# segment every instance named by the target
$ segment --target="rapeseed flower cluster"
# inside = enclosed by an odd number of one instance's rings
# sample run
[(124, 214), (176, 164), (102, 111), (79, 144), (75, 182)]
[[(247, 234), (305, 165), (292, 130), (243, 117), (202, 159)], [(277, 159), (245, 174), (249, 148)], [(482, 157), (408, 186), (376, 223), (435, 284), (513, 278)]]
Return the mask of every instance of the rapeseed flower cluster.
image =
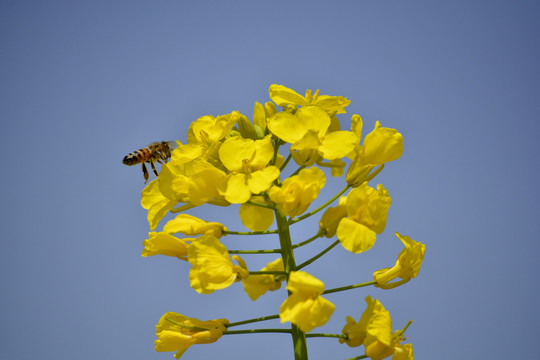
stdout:
[[(306, 334), (327, 323), (337, 306), (326, 298), (332, 293), (372, 285), (385, 289), (392, 289), (409, 281), (418, 275), (426, 247), (406, 236), (395, 233), (405, 246), (393, 267), (375, 271), (371, 281), (343, 287), (325, 290), (325, 283), (302, 269), (317, 260), (337, 244), (354, 254), (366, 252), (375, 245), (376, 239), (385, 229), (391, 201), (390, 193), (381, 183), (373, 187), (368, 184), (387, 163), (398, 159), (403, 153), (403, 137), (397, 130), (384, 127), (377, 121), (373, 130), (362, 138), (363, 120), (358, 114), (351, 115), (349, 130), (343, 130), (338, 115), (345, 114), (350, 101), (342, 96), (321, 95), (308, 89), (304, 96), (282, 85), (270, 85), (269, 92), (271, 101), (264, 104), (256, 102), (251, 119), (236, 111), (220, 116), (204, 115), (190, 124), (185, 144), (178, 140), (169, 162), (162, 165), (159, 177), (148, 184), (142, 191), (141, 204), (146, 210), (151, 232), (143, 244), (142, 256), (164, 255), (178, 258), (191, 266), (188, 274), (191, 287), (200, 294), (208, 294), (240, 282), (249, 298), (254, 301), (270, 291), (279, 291), (284, 281), (287, 294), (276, 315), (232, 323), (225, 319), (202, 321), (171, 312), (164, 314), (157, 326), (156, 351), (175, 351), (178, 359), (191, 345), (215, 342), (223, 335), (242, 333), (229, 330), (233, 326), (279, 318), (282, 323), (291, 323), (290, 333), (293, 338), (295, 360), (307, 360)], [(390, 315), (379, 302), (367, 296), (368, 308), (357, 322), (349, 316), (341, 334), (332, 336), (352, 347), (364, 345), (365, 355), (375, 360), (392, 356), (397, 360), (413, 359), (411, 344), (401, 345), (404, 329), (393, 333)], [(205, 204), (223, 207), (237, 205), (241, 221), (250, 231), (232, 231), (221, 223), (197, 218), (185, 212)], [(276, 249), (244, 250), (230, 250), (224, 245), (223, 237), (266, 235), (276, 236)], [(293, 244), (289, 227), (324, 210), (313, 238)], [(346, 167), (345, 188), (319, 207), (308, 211), (327, 182), (326, 167), (332, 177), (342, 176)], [(295, 250), (323, 237), (338, 239), (320, 254), (300, 264), (295, 263)], [(281, 255), (258, 271), (248, 269), (245, 256), (272, 253)], [(165, 223), (161, 231), (155, 230), (168, 213), (174, 216)], [(337, 199), (335, 207), (328, 206)], [(275, 223), (277, 229), (269, 229)]]

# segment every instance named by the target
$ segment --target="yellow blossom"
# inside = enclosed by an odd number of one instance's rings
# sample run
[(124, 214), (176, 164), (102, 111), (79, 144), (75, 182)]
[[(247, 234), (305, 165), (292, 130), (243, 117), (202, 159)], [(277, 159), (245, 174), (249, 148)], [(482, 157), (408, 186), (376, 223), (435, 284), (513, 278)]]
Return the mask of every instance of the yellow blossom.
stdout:
[(187, 139), (188, 144), (199, 144), (207, 147), (218, 142), (227, 136), (233, 127), (237, 122), (241, 116), (240, 112), (234, 111), (234, 112), (216, 117), (209, 115), (204, 116), (199, 118), (191, 124), (188, 130)]
[(301, 108), (293, 114), (286, 111), (278, 113), (268, 120), (268, 129), (275, 135), (281, 139), (291, 144), (291, 154), (296, 162), (301, 165), (309, 166), (323, 158), (329, 160), (335, 160), (345, 156), (351, 152), (357, 142), (357, 138), (352, 132), (346, 131), (338, 131), (328, 132), (331, 122), (330, 116), (318, 106), (306, 106)]
[(405, 329), (392, 333), (392, 321), (389, 313), (378, 300), (373, 300), (370, 295), (365, 298), (368, 305), (361, 317), (358, 323), (350, 317), (347, 317), (347, 322), (342, 331), (344, 335), (348, 335), (346, 339), (339, 339), (339, 343), (345, 343), (352, 347), (364, 345), (366, 350), (366, 355), (373, 360), (380, 360), (393, 355), (393, 360), (412, 360), (412, 345), (409, 344), (401, 345), (403, 333)]
[(311, 90), (306, 90), (306, 96), (302, 96), (293, 90), (282, 85), (272, 84), (269, 89), (270, 98), (279, 106), (294, 105), (304, 106), (311, 105), (315, 105), (321, 108), (330, 114), (336, 114), (345, 113), (344, 108), (350, 104), (349, 100), (341, 96), (319, 95), (318, 89), (313, 95)]
[[(350, 184), (356, 187), (365, 181), (365, 178), (371, 170), (375, 167), (397, 159), (402, 155), (403, 149), (403, 138), (401, 134), (394, 129), (382, 127), (377, 120), (374, 130), (365, 136), (363, 144), (355, 149), (355, 157), (347, 172), (346, 181)], [(362, 127), (362, 123), (359, 115), (353, 123), (353, 131), (359, 139)]]
[(169, 199), (163, 196), (159, 189), (158, 181), (157, 179), (150, 182), (143, 190), (141, 194), (141, 203), (142, 207), (148, 210), (147, 217), (151, 230), (154, 230), (157, 226), (160, 220), (165, 216), (168, 211), (174, 207), (178, 201)]
[[(408, 282), (411, 278), (415, 278), (418, 274), (424, 257), (425, 249), (425, 245), (410, 238), (410, 237), (401, 235), (397, 232), (396, 235), (403, 243), (405, 247), (400, 253), (394, 267), (382, 269), (377, 271), (373, 274), (374, 280), (378, 282), (375, 286), (385, 289), (391, 289)], [(401, 280), (394, 282), (389, 282), (397, 278), (401, 278)]]
[(220, 319), (203, 321), (193, 318), (189, 318), (183, 315), (172, 312), (167, 312), (161, 318), (156, 326), (156, 334), (158, 338), (155, 342), (155, 351), (160, 352), (176, 351), (174, 358), (179, 359), (186, 350), (191, 346), (195, 344), (206, 344), (216, 342), (223, 334), (223, 332), (227, 330), (225, 325), (230, 322), (226, 319)]
[(335, 308), (334, 304), (320, 296), (324, 290), (324, 286), (323, 282), (305, 272), (299, 271), (292, 271), (289, 276), (287, 288), (292, 294), (280, 305), (280, 319), (282, 323), (289, 321), (298, 326), (304, 332), (309, 332), (316, 327), (324, 325), (330, 318)]
[(342, 245), (346, 249), (354, 253), (358, 253), (363, 252), (369, 249), (374, 245), (376, 238), (376, 234), (382, 233), (386, 225), (387, 212), (391, 202), (388, 192), (382, 185), (378, 185), (376, 190), (364, 183), (362, 185), (354, 189), (348, 194), (346, 203), (347, 217), (341, 219), (337, 228), (336, 234)]
[(171, 234), (180, 233), (190, 236), (195, 235), (210, 234), (218, 238), (222, 237), (222, 232), (227, 228), (223, 225), (216, 222), (208, 222), (188, 214), (179, 214), (173, 219), (167, 222), (167, 223), (164, 227), (164, 232)]
[(275, 179), (279, 176), (280, 170), (275, 166), (267, 166), (274, 154), (274, 149), (271, 142), (271, 137), (268, 136), (261, 140), (256, 140), (246, 139), (236, 136), (228, 139), (222, 144), (219, 150), (219, 156), (222, 163), (231, 173), (228, 177), (226, 183), (221, 191), (226, 200), (231, 203), (243, 203), (249, 200), (252, 194), (257, 194), (267, 190)]
[(180, 239), (164, 232), (149, 232), (149, 238), (143, 241), (144, 248), (141, 255), (145, 257), (156, 255), (164, 255), (176, 257), (182, 260), (187, 260), (187, 254), (188, 244), (186, 241), (190, 242), (194, 239)]
[[(263, 231), (268, 229), (272, 224), (274, 220), (274, 212), (272, 209), (245, 203), (240, 205), (239, 212), (239, 216), (243, 224), (249, 229), (253, 231)], [(262, 196), (253, 196), (250, 200), (261, 203), (266, 204), (266, 202)]]
[(181, 163), (181, 160), (172, 159), (169, 163), (163, 165), (161, 171), (158, 181), (160, 191), (166, 198), (197, 206), (215, 200), (224, 202), (218, 190), (226, 180), (226, 176), (225, 172), (215, 167), (203, 159), (193, 160), (189, 163)]
[(284, 215), (293, 217), (302, 214), (308, 208), (312, 201), (316, 199), (321, 189), (325, 184), (326, 179), (323, 171), (315, 167), (307, 169), (302, 169), (299, 173), (284, 180), (281, 186), (274, 186), (268, 191), (268, 195), (272, 201), (279, 205), (280, 209)]
[(190, 284), (198, 293), (209, 294), (216, 290), (225, 288), (231, 285), (234, 281), (239, 281), (248, 276), (249, 273), (242, 259), (236, 255), (232, 257), (239, 262), (240, 266), (233, 264), (225, 246), (224, 247), (214, 235), (206, 234), (192, 242), (188, 249), (188, 261), (193, 265), (189, 274)]
[[(268, 291), (273, 291), (278, 290), (281, 286), (283, 279), (278, 280), (276, 275), (250, 275), (249, 277), (242, 280), (243, 286), (245, 291), (248, 295), (253, 301), (257, 300), (260, 296), (264, 295)], [(259, 271), (284, 271), (283, 261), (282, 258), (279, 258), (269, 263), (264, 267)]]

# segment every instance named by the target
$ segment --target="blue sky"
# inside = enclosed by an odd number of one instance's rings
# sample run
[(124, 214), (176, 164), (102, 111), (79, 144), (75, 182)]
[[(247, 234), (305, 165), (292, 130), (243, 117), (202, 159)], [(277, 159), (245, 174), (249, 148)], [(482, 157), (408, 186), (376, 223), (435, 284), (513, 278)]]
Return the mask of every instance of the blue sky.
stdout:
[[(0, 359), (172, 359), (172, 353), (154, 353), (155, 323), (166, 310), (202, 318), (228, 318), (233, 321), (275, 313), (285, 294), (277, 291), (252, 303), (239, 285), (204, 297), (189, 287), (187, 263), (165, 257), (141, 258), (140, 253), (149, 228), (139, 203), (143, 180), (139, 168), (121, 165), (123, 155), (156, 140), (185, 140), (188, 125), (199, 116), (224, 114), (237, 110), (251, 117), (254, 101), (268, 101), (268, 85), (277, 82), (301, 92), (319, 88), (323, 94), (347, 96), (352, 102), (341, 120), (344, 125), (355, 112), (361, 115), (367, 132), (378, 119), (385, 126), (398, 129), (404, 136), (404, 156), (389, 164), (373, 184), (383, 183), (393, 197), (386, 229), (370, 252), (354, 256), (340, 247), (306, 270), (332, 287), (369, 280), (374, 270), (392, 265), (402, 246), (393, 234), (396, 230), (426, 244), (426, 256), (419, 277), (395, 290), (362, 289), (326, 296), (338, 307), (329, 323), (315, 332), (340, 333), (346, 314), (358, 318), (365, 308), (364, 296), (377, 297), (391, 313), (396, 329), (413, 320), (406, 334), (418, 359), (529, 358), (534, 355), (540, 317), (537, 309), (539, 264), (538, 115), (540, 111), (539, 4), (533, 1), (298, 1), (294, 2), (142, 1), (83, 2), (61, 1), (0, 1), (0, 136), (5, 158), (1, 180), (3, 249), (0, 255), (1, 314)], [(182, 359), (225, 358), (292, 359), (292, 345), (288, 335), (226, 336), (216, 344), (191, 347)], [(310, 359), (346, 359), (363, 353), (330, 339), (313, 339), (309, 341)], [(234, 206), (224, 210), (204, 207), (192, 213), (240, 230)], [(276, 238), (251, 240), (226, 237), (223, 241), (228, 248), (276, 247)], [(315, 220), (292, 231), (297, 242), (310, 237), (317, 227)], [(343, 180), (330, 179), (321, 196), (330, 197), (343, 186)], [(247, 265), (256, 269), (274, 258), (249, 257)], [(320, 243), (297, 255), (305, 260), (325, 246)], [(270, 322), (261, 326), (280, 327)]]

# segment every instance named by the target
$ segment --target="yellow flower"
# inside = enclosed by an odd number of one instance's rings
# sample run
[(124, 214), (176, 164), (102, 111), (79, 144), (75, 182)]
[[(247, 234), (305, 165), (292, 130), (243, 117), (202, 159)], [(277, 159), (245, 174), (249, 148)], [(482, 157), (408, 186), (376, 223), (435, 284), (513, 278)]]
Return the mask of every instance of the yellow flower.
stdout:
[[(401, 134), (394, 129), (382, 127), (377, 120), (374, 130), (365, 137), (362, 146), (355, 149), (355, 157), (347, 172), (346, 181), (350, 184), (356, 187), (365, 181), (367, 174), (375, 167), (397, 159), (403, 154), (403, 138)], [(362, 127), (362, 122), (359, 116), (356, 119), (353, 115), (354, 120), (353, 125), (353, 131), (359, 139)]]
[(303, 213), (308, 208), (312, 201), (316, 199), (321, 189), (325, 184), (326, 179), (323, 171), (315, 167), (307, 169), (302, 169), (299, 173), (284, 180), (281, 187), (277, 186), (273, 186), (268, 192), (269, 198), (277, 204), (284, 215), (293, 217)]
[(348, 194), (346, 202), (347, 217), (341, 219), (337, 228), (336, 234), (342, 245), (346, 249), (354, 253), (358, 253), (363, 252), (369, 249), (374, 245), (376, 238), (376, 234), (382, 233), (386, 225), (387, 212), (391, 202), (388, 192), (382, 185), (378, 185), (376, 190), (364, 183), (362, 185), (354, 189)]
[(342, 333), (348, 337), (346, 339), (340, 338), (338, 339), (341, 344), (345, 343), (351, 347), (357, 347), (363, 344), (366, 336), (366, 325), (361, 321), (357, 323), (351, 316), (346, 316), (346, 324), (342, 330)]
[(287, 142), (292, 144), (290, 149), (294, 160), (301, 165), (309, 166), (323, 158), (329, 160), (335, 160), (345, 156), (351, 152), (357, 142), (357, 138), (352, 132), (346, 131), (328, 131), (331, 124), (331, 118), (324, 110), (317, 106), (306, 106), (301, 108), (293, 114), (286, 111), (280, 112), (276, 114), (268, 120), (268, 128), (274, 135)]
[(184, 160), (172, 160), (168, 163), (163, 165), (158, 179), (159, 189), (164, 196), (169, 199), (197, 206), (215, 200), (224, 202), (218, 190), (226, 180), (226, 176), (225, 172), (215, 167), (203, 159), (193, 160), (189, 163), (180, 163)]
[[(414, 241), (410, 237), (401, 235), (397, 232), (396, 235), (403, 243), (405, 247), (400, 253), (394, 267), (382, 269), (377, 271), (373, 274), (374, 280), (378, 282), (375, 286), (385, 289), (391, 289), (408, 282), (411, 278), (415, 278), (418, 274), (424, 257), (425, 249), (425, 245), (419, 242)], [(390, 283), (390, 281), (397, 278), (401, 278), (402, 280)]]
[[(274, 220), (274, 213), (272, 209), (267, 208), (248, 204), (249, 203), (245, 203), (240, 205), (239, 211), (239, 215), (242, 222), (244, 226), (253, 231), (263, 231), (268, 229), (272, 224)], [(256, 202), (265, 203), (264, 197), (260, 196), (254, 196), (250, 199)]]
[(324, 325), (330, 318), (335, 308), (334, 304), (320, 296), (324, 290), (324, 286), (323, 282), (305, 272), (300, 271), (290, 272), (287, 288), (292, 294), (284, 301), (280, 307), (280, 319), (282, 323), (289, 321), (298, 326), (304, 332), (308, 332), (312, 330), (316, 327)]
[(155, 342), (155, 351), (160, 352), (176, 351), (174, 358), (179, 359), (182, 355), (191, 345), (198, 344), (206, 344), (216, 342), (223, 334), (223, 332), (227, 330), (225, 325), (230, 322), (226, 319), (219, 319), (206, 321), (202, 321), (194, 318), (189, 318), (183, 315), (172, 312), (167, 312), (161, 318), (156, 326), (156, 334), (158, 338)]
[(188, 247), (188, 261), (193, 265), (189, 274), (190, 284), (198, 293), (209, 294), (216, 290), (225, 288), (231, 285), (234, 281), (239, 281), (248, 276), (249, 273), (242, 259), (237, 256), (232, 256), (241, 266), (233, 265), (227, 250), (214, 235), (206, 234), (196, 240)]
[[(248, 295), (253, 301), (257, 300), (260, 296), (264, 295), (268, 291), (273, 291), (278, 290), (281, 286), (283, 279), (277, 280), (278, 276), (274, 275), (250, 275), (249, 277), (242, 280), (243, 286), (245, 291)], [(284, 268), (282, 258), (279, 258), (269, 263), (264, 267), (259, 271), (284, 271)]]
[(319, 89), (313, 95), (310, 89), (306, 91), (306, 96), (302, 96), (291, 89), (281, 85), (272, 84), (269, 89), (270, 99), (280, 106), (293, 105), (305, 106), (310, 105), (315, 105), (321, 108), (330, 114), (336, 114), (345, 113), (344, 108), (350, 104), (349, 100), (341, 96), (319, 95)]
[(261, 140), (256, 140), (246, 139), (237, 136), (227, 139), (221, 146), (219, 150), (219, 157), (224, 166), (231, 172), (221, 193), (229, 203), (244, 203), (249, 200), (252, 194), (257, 194), (267, 190), (275, 179), (279, 176), (280, 170), (275, 166), (267, 166), (274, 154), (274, 149), (271, 142), (271, 137), (268, 136)]
[(181, 233), (190, 236), (195, 235), (210, 234), (218, 238), (222, 237), (222, 232), (227, 228), (223, 225), (216, 222), (208, 222), (187, 214), (179, 214), (173, 219), (167, 222), (167, 223), (164, 227), (164, 232), (170, 234)]
[(368, 305), (357, 324), (351, 317), (347, 317), (347, 323), (343, 329), (342, 334), (347, 335), (347, 339), (339, 339), (339, 343), (346, 343), (352, 347), (364, 345), (366, 350), (366, 355), (373, 360), (380, 360), (393, 355), (393, 360), (412, 360), (412, 345), (409, 344), (401, 345), (403, 333), (405, 329), (392, 333), (392, 321), (389, 313), (378, 300), (373, 300), (370, 295), (365, 298)]
[(149, 238), (143, 241), (144, 248), (141, 255), (145, 257), (156, 255), (164, 255), (176, 257), (182, 260), (187, 260), (187, 254), (188, 244), (186, 240), (191, 242), (194, 239), (180, 239), (164, 232), (149, 232)]
[(234, 112), (216, 117), (209, 115), (204, 116), (199, 118), (190, 125), (187, 135), (187, 140), (188, 144), (199, 144), (208, 148), (213, 144), (217, 143), (228, 135), (233, 127), (242, 115), (239, 112), (235, 111)]
[(148, 210), (147, 217), (151, 230), (154, 230), (157, 226), (160, 220), (165, 216), (168, 211), (174, 207), (178, 201), (169, 199), (163, 196), (159, 189), (158, 181), (157, 179), (150, 182), (143, 190), (141, 194), (141, 203), (142, 207)]

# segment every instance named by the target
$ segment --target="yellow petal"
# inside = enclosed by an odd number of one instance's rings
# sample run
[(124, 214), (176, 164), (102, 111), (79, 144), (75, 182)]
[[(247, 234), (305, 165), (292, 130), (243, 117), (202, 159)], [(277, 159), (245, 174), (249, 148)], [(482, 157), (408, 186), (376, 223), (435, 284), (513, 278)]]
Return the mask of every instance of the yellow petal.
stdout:
[(289, 321), (298, 326), (303, 332), (309, 332), (316, 327), (324, 325), (330, 318), (336, 306), (329, 301), (321, 297), (304, 299), (295, 295), (291, 295), (284, 301), (280, 307), (280, 319), (281, 323)]
[(279, 177), (280, 172), (278, 168), (274, 166), (270, 166), (260, 170), (256, 171), (250, 174), (248, 178), (248, 186), (251, 193), (256, 194), (260, 193), (269, 189), (272, 185), (273, 181)]
[(230, 258), (226, 248), (221, 244), (217, 238), (211, 235), (204, 235), (192, 243), (188, 249), (188, 261), (193, 265), (189, 274), (190, 284), (198, 293), (208, 294), (213, 292), (218, 289), (222, 289), (231, 285), (236, 280), (236, 272)]
[(221, 146), (219, 150), (219, 156), (221, 161), (226, 168), (231, 171), (242, 171), (244, 160), (251, 161), (256, 149), (255, 141), (237, 136), (226, 139)]
[(279, 112), (271, 117), (268, 121), (267, 125), (269, 130), (276, 136), (285, 141), (289, 143), (294, 143), (302, 138), (309, 129), (305, 128), (303, 124), (298, 121), (297, 120), (296, 116), (287, 112)]
[(324, 159), (331, 160), (338, 159), (344, 157), (352, 151), (357, 143), (357, 137), (352, 132), (346, 131), (338, 131), (327, 134), (322, 142), (322, 144), (319, 148), (319, 151)]
[(376, 233), (364, 225), (358, 223), (348, 218), (343, 218), (340, 222), (337, 229), (336, 234), (342, 245), (348, 251), (355, 253), (360, 253), (369, 250), (374, 244), (376, 240)]
[(223, 195), (228, 202), (235, 204), (240, 203), (244, 203), (250, 199), (251, 193), (247, 184), (248, 174), (234, 174), (230, 175), (226, 183), (226, 190), (220, 190), (221, 195)]
[(259, 126), (263, 131), (266, 130), (266, 118), (265, 109), (263, 105), (258, 102), (255, 102), (254, 106), (253, 117), (253, 122), (255, 126)]
[(177, 257), (183, 260), (187, 260), (187, 249), (188, 245), (185, 240), (180, 239), (164, 232), (149, 232), (149, 238), (143, 241), (144, 248), (141, 255), (145, 257), (156, 255), (163, 255)]
[(274, 102), (279, 106), (287, 105), (292, 104), (301, 105), (299, 106), (307, 105), (307, 102), (305, 98), (293, 90), (282, 85), (272, 84), (269, 89), (270, 99)]
[[(274, 213), (272, 209), (251, 205), (246, 203), (241, 205), (240, 204), (239, 215), (241, 220), (244, 226), (253, 231), (262, 231), (266, 230), (271, 226), (274, 221)], [(259, 202), (264, 202), (264, 200), (253, 199)]]
[(305, 297), (312, 297), (319, 296), (324, 290), (324, 284), (322, 281), (307, 273), (302, 271), (292, 271), (289, 276), (287, 287), (288, 290), (295, 294), (298, 294)]
[(394, 129), (381, 127), (379, 122), (377, 120), (374, 130), (368, 134), (366, 136), (363, 143), (364, 153), (364, 160), (365, 164), (378, 165), (398, 159), (403, 154), (403, 138), (401, 134)]
[(338, 113), (336, 114), (346, 113), (344, 108), (349, 105), (351, 101), (344, 97), (340, 96), (320, 95), (317, 100), (312, 102), (312, 105), (316, 105), (320, 107), (329, 113)]
[(179, 214), (173, 219), (167, 222), (167, 223), (164, 227), (164, 232), (170, 234), (181, 233), (188, 236), (193, 235), (198, 235), (202, 234), (209, 233), (216, 237), (221, 238), (222, 232), (225, 228), (222, 224), (215, 222), (208, 222), (188, 214)]

